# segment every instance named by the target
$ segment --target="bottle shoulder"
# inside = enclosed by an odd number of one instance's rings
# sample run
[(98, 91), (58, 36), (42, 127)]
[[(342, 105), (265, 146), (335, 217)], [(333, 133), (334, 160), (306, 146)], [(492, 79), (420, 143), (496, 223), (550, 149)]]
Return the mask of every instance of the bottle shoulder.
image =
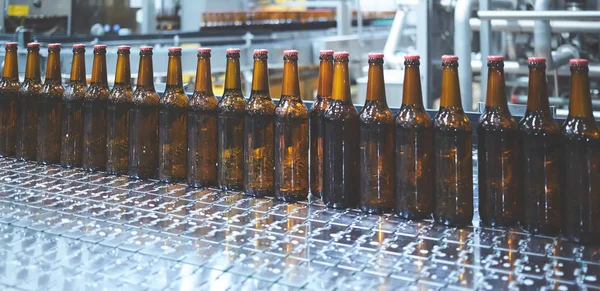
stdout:
[(566, 137), (571, 139), (586, 140), (600, 140), (600, 130), (596, 122), (593, 118), (588, 118), (576, 117), (568, 116), (561, 128), (561, 134)]
[(199, 92), (197, 91), (193, 93), (188, 104), (191, 110), (198, 111), (216, 111), (218, 106), (219, 102), (215, 96), (211, 93)]
[(441, 107), (433, 120), (433, 125), (436, 130), (445, 131), (458, 131), (471, 132), (472, 128), (471, 123), (467, 116), (464, 112), (462, 108)]
[(283, 97), (276, 106), (275, 111), (275, 115), (280, 118), (291, 119), (303, 119), (301, 120), (308, 119), (309, 114), (308, 110), (304, 103), (299, 99), (292, 99), (287, 97)]
[(386, 104), (378, 103), (371, 103), (367, 101), (359, 114), (360, 119), (362, 123), (369, 124), (375, 123), (380, 124), (394, 124), (394, 117), (391, 111)]
[(159, 97), (158, 93), (154, 90), (152, 89), (148, 89), (136, 88), (132, 95), (132, 103), (135, 105), (158, 105), (159, 101)]
[(319, 96), (318, 95), (310, 110), (310, 112), (311, 116), (318, 115), (323, 115), (331, 99)]
[(108, 87), (98, 84), (91, 84), (88, 88), (85, 95), (85, 101), (107, 101), (110, 94), (110, 91)]
[(535, 111), (527, 111), (519, 123), (519, 130), (526, 133), (530, 134), (534, 134), (549, 133), (556, 134), (560, 132), (560, 127), (556, 121), (549, 112)]
[(132, 99), (133, 91), (133, 89), (129, 86), (115, 85), (111, 91), (108, 99), (110, 104), (111, 103), (115, 103), (113, 104), (122, 103), (130, 103)]
[(275, 112), (275, 105), (269, 95), (265, 96), (251, 96), (247, 103), (246, 108), (246, 114), (251, 115), (273, 115)]
[(39, 82), (32, 82), (28, 80), (27, 80), (22, 83), (20, 88), (19, 90), (19, 94), (27, 95), (32, 94), (37, 94), (41, 93), (42, 89), (42, 84)]
[(432, 123), (431, 119), (424, 109), (415, 106), (410, 104), (409, 105), (403, 104), (399, 110), (395, 118), (395, 122), (398, 127), (409, 128), (432, 128)]
[(170, 90), (166, 90), (162, 97), (160, 98), (159, 103), (162, 108), (168, 108), (166, 107), (173, 108), (171, 107), (183, 108), (187, 107), (188, 103), (189, 103), (189, 99), (185, 93), (184, 91)]
[(18, 80), (7, 78), (0, 78), (0, 92), (16, 93), (22, 85), (18, 82)]
[(66, 101), (82, 101), (84, 100), (87, 89), (85, 83), (72, 83), (64, 85), (64, 89), (63, 100)]
[(501, 131), (518, 130), (518, 124), (516, 120), (510, 113), (507, 108), (499, 107), (486, 107), (485, 111), (480, 116), (478, 129), (483, 130), (497, 131)]
[(342, 121), (354, 119), (359, 119), (359, 114), (355, 106), (351, 103), (346, 102), (337, 100), (331, 100), (328, 105), (325, 111), (323, 117), (324, 115), (325, 120), (338, 120)]
[(236, 91), (225, 91), (221, 99), (218, 104), (217, 110), (218, 112), (241, 113), (245, 111), (246, 101), (241, 93)]
[(62, 84), (61, 83), (45, 82), (42, 86), (41, 92), (44, 97), (58, 97), (62, 98), (62, 96), (64, 93), (64, 88)]

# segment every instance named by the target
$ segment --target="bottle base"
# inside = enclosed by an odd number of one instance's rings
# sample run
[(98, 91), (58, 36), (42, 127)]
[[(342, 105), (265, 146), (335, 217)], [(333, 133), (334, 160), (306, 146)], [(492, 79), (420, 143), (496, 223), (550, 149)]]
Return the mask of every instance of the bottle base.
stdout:
[(217, 185), (216, 181), (211, 182), (199, 181), (192, 181), (188, 180), (187, 183), (188, 186), (194, 188), (205, 188), (214, 187)]
[(250, 189), (245, 189), (245, 193), (247, 196), (258, 197), (262, 197), (273, 196), (273, 192), (272, 190), (268, 190)]
[(514, 227), (518, 226), (518, 221), (516, 220), (488, 220), (480, 219), (480, 225), (485, 227), (496, 228), (507, 228)]
[(186, 180), (182, 177), (168, 176), (159, 176), (159, 182), (164, 183), (176, 183)]
[(379, 205), (361, 205), (360, 209), (364, 212), (370, 214), (377, 214), (392, 213), (394, 209), (394, 207), (385, 206)]
[(464, 227), (471, 226), (472, 224), (472, 217), (470, 218), (453, 218), (437, 217), (433, 214), (434, 220), (434, 222), (440, 224), (451, 227)]
[(554, 237), (560, 233), (560, 228), (556, 227), (548, 226), (530, 225), (526, 224), (522, 224), (521, 227), (525, 232), (532, 234), (536, 234)]
[(294, 202), (303, 201), (307, 200), (308, 196), (308, 191), (301, 191), (287, 192), (283, 192), (279, 191), (281, 192), (275, 193), (275, 198), (280, 201), (293, 203)]
[(242, 191), (243, 189), (244, 188), (240, 185), (219, 185), (218, 188), (223, 191)]
[(567, 231), (563, 231), (563, 235), (570, 241), (578, 244), (590, 246), (600, 246), (600, 234), (595, 234), (597, 233), (591, 234), (587, 233), (574, 234), (570, 233)]
[(429, 212), (417, 212), (413, 213), (401, 212), (396, 212), (397, 215), (401, 218), (408, 220), (421, 220), (430, 219), (432, 218), (432, 214)]

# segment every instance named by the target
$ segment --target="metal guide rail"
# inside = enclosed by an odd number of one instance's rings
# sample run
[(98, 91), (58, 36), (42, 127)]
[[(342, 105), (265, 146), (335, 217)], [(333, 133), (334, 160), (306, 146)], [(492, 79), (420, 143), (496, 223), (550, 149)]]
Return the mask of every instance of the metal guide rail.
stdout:
[(5, 290), (102, 290), (298, 290), (397, 290), (409, 287), (420, 290), (447, 288), (460, 290), (479, 289), (501, 290), (512, 288), (536, 290), (543, 286), (561, 290), (584, 288), (600, 290), (600, 248), (583, 247), (558, 238), (534, 236), (517, 231), (496, 230), (473, 227), (458, 229), (434, 225), (431, 221), (409, 222), (390, 215), (366, 215), (354, 210), (331, 210), (319, 202), (288, 204), (270, 198), (258, 199), (234, 192), (222, 192), (211, 189), (187, 189), (185, 185), (167, 185), (149, 181), (131, 181), (127, 178), (87, 173), (80, 170), (67, 170), (54, 166), (43, 167), (10, 159), (0, 159), (0, 286)]

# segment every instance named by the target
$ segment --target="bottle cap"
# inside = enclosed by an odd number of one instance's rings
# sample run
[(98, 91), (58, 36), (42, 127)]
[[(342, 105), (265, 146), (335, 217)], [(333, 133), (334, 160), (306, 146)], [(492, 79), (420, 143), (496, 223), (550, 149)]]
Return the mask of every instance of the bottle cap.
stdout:
[(169, 47), (168, 50), (168, 52), (181, 52), (182, 50), (182, 48), (180, 47)]
[(334, 53), (334, 51), (332, 50), (320, 50), (319, 53), (319, 55), (333, 55)]
[(574, 65), (578, 66), (587, 65), (589, 64), (589, 61), (586, 59), (571, 59), (569, 62), (570, 65)]
[(116, 48), (119, 50), (129, 50), (132, 48), (128, 45), (121, 45)]
[(265, 55), (268, 54), (268, 50), (266, 49), (255, 49), (253, 53), (256, 55), (257, 54), (261, 55)]
[(283, 52), (284, 56), (296, 56), (298, 55), (298, 51), (296, 50), (286, 50)]
[(238, 48), (228, 48), (226, 51), (227, 54), (239, 54), (241, 50)]
[(106, 49), (107, 47), (106, 45), (102, 44), (96, 44), (95, 46), (94, 44), (94, 49)]
[(335, 58), (340, 57), (349, 57), (349, 53), (345, 51), (340, 51), (342, 52), (335, 52), (334, 55)]
[(384, 58), (384, 54), (382, 53), (369, 53), (368, 56), (369, 59), (382, 59)]
[(502, 56), (489, 56), (488, 55), (487, 60), (491, 62), (495, 62), (504, 61), (504, 57)]
[(41, 47), (40, 46), (40, 44), (36, 42), (30, 42), (32, 43), (28, 43), (27, 46), (29, 48)]
[(529, 57), (528, 60), (529, 63), (546, 63), (546, 58), (542, 57)]
[(443, 55), (441, 58), (442, 61), (458, 61), (458, 57), (454, 55)]
[(140, 49), (140, 51), (152, 51), (153, 49), (153, 47), (151, 46), (141, 46)]
[(51, 43), (53, 44), (48, 44), (48, 48), (51, 49), (56, 49), (61, 47), (61, 44), (59, 43)]
[(18, 43), (16, 42), (6, 42), (5, 45), (5, 47), (17, 47)]
[(199, 53), (210, 53), (211, 51), (211, 49), (210, 48), (202, 47), (200, 48), (198, 48), (197, 51)]
[(75, 49), (82, 49), (86, 48), (86, 45), (84, 44), (73, 44), (72, 48)]
[(418, 55), (407, 55), (403, 57), (405, 58), (403, 59), (408, 60), (420, 60), (420, 56)]

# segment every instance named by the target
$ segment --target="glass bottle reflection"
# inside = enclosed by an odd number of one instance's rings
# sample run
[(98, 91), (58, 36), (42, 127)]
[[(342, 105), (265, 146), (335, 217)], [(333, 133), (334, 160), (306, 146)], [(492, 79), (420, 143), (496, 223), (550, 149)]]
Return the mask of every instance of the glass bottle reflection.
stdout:
[(0, 80), (0, 156), (15, 156), (16, 142), (17, 100), (17, 96), (20, 87), (18, 71), (17, 52), (18, 46), (16, 42), (7, 42), (5, 45), (6, 54), (5, 54), (3, 74)]
[(37, 144), (38, 105), (42, 89), (40, 67), (40, 56), (39, 51), (40, 47), (39, 43), (29, 43), (27, 46), (27, 60), (24, 80), (18, 92), (17, 99), (17, 112), (16, 135), (16, 157), (20, 160), (35, 160), (37, 152), (36, 148)]
[(45, 81), (42, 87), (38, 105), (38, 121), (37, 144), (37, 153), (36, 157), (38, 164), (44, 165), (60, 163), (61, 129), (60, 121), (61, 115), (61, 105), (64, 89), (61, 83), (60, 44), (48, 44), (48, 58)]
[(85, 44), (75, 44), (73, 47), (73, 57), (69, 84), (65, 87), (65, 91), (63, 95), (61, 115), (61, 145), (60, 158), (61, 166), (66, 168), (81, 167), (83, 140), (83, 103), (87, 88), (85, 64)]

